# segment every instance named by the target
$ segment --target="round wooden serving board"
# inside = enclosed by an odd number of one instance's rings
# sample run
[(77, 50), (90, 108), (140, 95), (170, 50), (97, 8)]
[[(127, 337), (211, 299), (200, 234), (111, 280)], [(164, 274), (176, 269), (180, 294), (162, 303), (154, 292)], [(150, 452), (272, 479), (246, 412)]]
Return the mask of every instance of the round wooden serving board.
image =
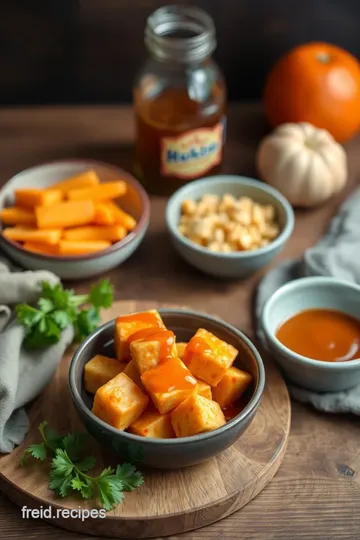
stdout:
[[(241, 508), (254, 498), (270, 481), (279, 467), (285, 454), (290, 425), (290, 402), (286, 387), (278, 372), (271, 363), (266, 362), (266, 386), (260, 407), (253, 421), (247, 430), (234, 445), (217, 457), (200, 465), (178, 470), (157, 470), (143, 469), (145, 483), (134, 492), (125, 494), (124, 502), (108, 514), (106, 518), (92, 517), (82, 519), (56, 515), (58, 509), (93, 509), (96, 503), (74, 498), (58, 499), (48, 487), (48, 464), (42, 464), (33, 461), (21, 469), (19, 461), (24, 449), (30, 444), (39, 441), (37, 426), (45, 419), (61, 433), (83, 429), (72, 404), (68, 386), (68, 369), (71, 353), (61, 362), (53, 379), (44, 391), (29, 408), (30, 430), (24, 442), (10, 454), (0, 456), (0, 487), (14, 502), (22, 507), (45, 509), (51, 508), (52, 516), (43, 516), (46, 520), (66, 529), (87, 534), (118, 538), (145, 538), (171, 535), (202, 527), (225, 517)], [(113, 307), (107, 311), (104, 318), (108, 320), (117, 315), (157, 307), (154, 302), (123, 301), (114, 303)], [(109, 454), (92, 439), (89, 443), (89, 454), (96, 455), (99, 468), (116, 464), (116, 456)]]

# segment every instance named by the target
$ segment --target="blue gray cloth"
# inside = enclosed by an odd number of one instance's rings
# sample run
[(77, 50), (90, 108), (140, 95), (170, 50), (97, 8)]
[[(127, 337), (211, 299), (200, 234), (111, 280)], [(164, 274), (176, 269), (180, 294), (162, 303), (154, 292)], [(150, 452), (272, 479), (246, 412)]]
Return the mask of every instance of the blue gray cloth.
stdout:
[(0, 264), (0, 453), (10, 453), (14, 447), (22, 442), (28, 430), (29, 420), (24, 406), (35, 398), (45, 387), (53, 376), (57, 366), (63, 355), (68, 344), (72, 341), (73, 335), (72, 327), (66, 329), (63, 333), (60, 342), (42, 351), (28, 351), (23, 348), (24, 328), (18, 324), (14, 316), (13, 308), (18, 303), (30, 303), (35, 302), (40, 292), (40, 281), (47, 281), (54, 284), (59, 281), (58, 277), (48, 271), (21, 271), (17, 267), (12, 267), (7, 260), (1, 257)]
[[(286, 261), (267, 273), (260, 283), (258, 288), (255, 309), (256, 318), (258, 322), (263, 306), (268, 298), (283, 285), (295, 279), (308, 276), (327, 276), (342, 279), (360, 285), (360, 187), (354, 192), (343, 204), (338, 213), (332, 220), (324, 237), (314, 246), (308, 249), (300, 259)], [(291, 396), (298, 401), (311, 404), (317, 409), (328, 412), (351, 412), (355, 414), (360, 414), (360, 385), (344, 392), (330, 393), (317, 393), (299, 387), (289, 382), (288, 386)], [(258, 335), (263, 344), (265, 343), (262, 335), (261, 328), (258, 326)]]

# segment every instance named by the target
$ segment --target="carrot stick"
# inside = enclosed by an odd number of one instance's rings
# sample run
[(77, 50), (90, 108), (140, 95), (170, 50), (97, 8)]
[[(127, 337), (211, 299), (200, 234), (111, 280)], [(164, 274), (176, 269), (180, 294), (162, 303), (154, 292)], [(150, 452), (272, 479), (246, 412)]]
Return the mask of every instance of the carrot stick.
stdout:
[(116, 204), (112, 202), (108, 202), (107, 204), (111, 211), (112, 211), (114, 219), (115, 219), (115, 223), (119, 224), (126, 228), (128, 231), (132, 231), (135, 227), (137, 223), (135, 219), (129, 214), (124, 211)]
[(84, 254), (91, 253), (104, 250), (111, 246), (111, 243), (107, 241), (91, 241), (93, 242), (79, 241), (80, 242), (65, 240), (61, 240), (59, 244), (59, 255), (79, 255)]
[(33, 208), (37, 206), (48, 206), (60, 202), (64, 196), (60, 190), (52, 189), (45, 190), (37, 189), (16, 189), (15, 192), (15, 200), (16, 204), (20, 206), (24, 206), (29, 208)]
[(113, 182), (103, 183), (96, 186), (82, 189), (73, 189), (68, 191), (67, 196), (69, 200), (89, 200), (100, 201), (105, 200), (114, 199), (123, 195), (126, 191), (127, 187), (125, 181), (115, 181)]
[(34, 212), (28, 209), (17, 207), (11, 207), (7, 208), (3, 208), (0, 213), (0, 218), (3, 224), (8, 225), (28, 225), (35, 226), (36, 220)]
[(71, 201), (59, 203), (51, 206), (40, 206), (35, 209), (37, 225), (39, 229), (54, 228), (62, 228), (90, 224), (93, 220), (95, 211), (94, 204), (91, 200), (83, 201)]
[(94, 223), (100, 225), (113, 225), (115, 222), (115, 218), (111, 209), (106, 203), (99, 203), (95, 205), (95, 210)]
[(101, 182), (96, 172), (92, 170), (87, 171), (70, 177), (58, 182), (51, 186), (51, 189), (57, 189), (61, 190), (64, 195), (70, 190), (87, 188), (95, 186)]
[(26, 242), (22, 245), (26, 250), (48, 255), (58, 255), (59, 253), (59, 249), (58, 244), (51, 245), (49, 244), (43, 244), (32, 242)]
[(76, 227), (63, 232), (63, 237), (65, 240), (78, 241), (101, 241), (103, 240), (113, 242), (119, 241), (125, 237), (127, 233), (126, 229), (120, 225), (106, 226), (98, 226), (94, 226)]
[(24, 242), (30, 242), (50, 244), (57, 244), (59, 241), (62, 233), (62, 229), (49, 229), (45, 230), (29, 229), (18, 227), (11, 227), (5, 229), (2, 234), (6, 238), (17, 241)]

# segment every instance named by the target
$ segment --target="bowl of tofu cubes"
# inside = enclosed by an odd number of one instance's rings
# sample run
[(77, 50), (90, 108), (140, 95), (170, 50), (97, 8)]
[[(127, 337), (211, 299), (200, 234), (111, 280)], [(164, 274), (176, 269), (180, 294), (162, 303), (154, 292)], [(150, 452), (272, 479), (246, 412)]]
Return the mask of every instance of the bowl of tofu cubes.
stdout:
[(258, 180), (234, 175), (219, 175), (201, 179), (188, 184), (176, 191), (168, 201), (166, 211), (166, 220), (167, 228), (175, 248), (181, 257), (194, 267), (203, 272), (219, 278), (232, 279), (244, 278), (267, 265), (281, 252), (293, 231), (295, 219), (293, 209), (284, 196), (275, 189)]
[(72, 359), (69, 374), (69, 382), (72, 398), (78, 413), (87, 430), (103, 445), (131, 462), (155, 468), (179, 468), (200, 463), (221, 453), (234, 443), (248, 427), (258, 408), (264, 388), (265, 374), (261, 356), (250, 340), (240, 331), (225, 322), (205, 314), (186, 310), (160, 309), (122, 315), (102, 325), (83, 342)]

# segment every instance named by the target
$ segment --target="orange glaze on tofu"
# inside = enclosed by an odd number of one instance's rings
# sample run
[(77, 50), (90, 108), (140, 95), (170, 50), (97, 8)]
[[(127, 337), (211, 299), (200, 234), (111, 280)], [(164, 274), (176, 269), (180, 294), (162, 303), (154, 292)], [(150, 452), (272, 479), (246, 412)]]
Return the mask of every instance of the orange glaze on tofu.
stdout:
[(190, 356), (194, 354), (200, 354), (204, 355), (211, 354), (212, 350), (204, 338), (194, 336), (187, 345), (184, 352), (184, 360), (189, 359)]
[(116, 319), (124, 323), (128, 323), (139, 322), (147, 324), (145, 325), (150, 325), (153, 327), (162, 327), (160, 326), (160, 322), (159, 320), (154, 312), (149, 311), (147, 312), (136, 313), (134, 314), (117, 317), (119, 318)]
[(177, 359), (170, 358), (155, 368), (149, 370), (142, 375), (141, 380), (146, 386), (147, 390), (156, 393), (167, 393), (176, 390), (193, 390), (197, 384), (196, 380), (182, 363)]
[(157, 327), (155, 328), (148, 328), (140, 330), (131, 335), (128, 340), (129, 344), (130, 344), (136, 341), (146, 342), (153, 341), (160, 343), (160, 361), (163, 361), (167, 359), (172, 357), (172, 352), (173, 346), (175, 342), (175, 336), (173, 332), (165, 329), (160, 329)]
[(162, 320), (159, 314), (156, 310), (148, 310), (150, 311), (136, 313), (129, 315), (117, 317), (115, 323), (115, 347), (117, 359), (121, 361), (130, 356), (129, 343), (129, 339), (131, 335), (143, 329), (152, 327), (165, 328)]
[(207, 330), (200, 328), (189, 342), (185, 350), (183, 361), (188, 368), (195, 377), (207, 383), (212, 387), (216, 387), (232, 364), (237, 356), (238, 352), (233, 346), (225, 342)]
[(151, 398), (154, 404), (160, 413), (164, 414), (174, 408), (197, 389), (197, 382), (180, 359), (176, 358), (170, 358), (155, 367), (144, 372), (140, 378), (147, 392)]
[(175, 334), (169, 330), (156, 328), (147, 328), (139, 331), (130, 336), (129, 340), (130, 352), (133, 360), (138, 371), (141, 375), (146, 371), (155, 367), (160, 363), (163, 362), (172, 357), (176, 357)]

